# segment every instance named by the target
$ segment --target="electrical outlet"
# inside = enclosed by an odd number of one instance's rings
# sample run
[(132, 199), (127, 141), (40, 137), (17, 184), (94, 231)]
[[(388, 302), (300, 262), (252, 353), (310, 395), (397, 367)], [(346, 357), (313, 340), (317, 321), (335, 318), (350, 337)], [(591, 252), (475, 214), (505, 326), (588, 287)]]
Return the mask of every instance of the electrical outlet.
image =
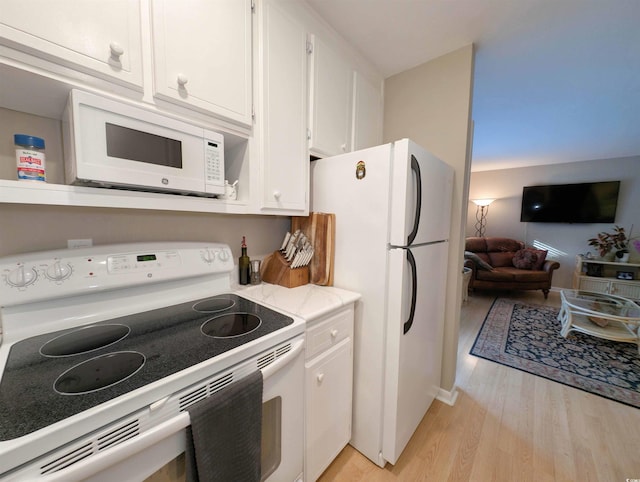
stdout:
[(68, 248), (72, 249), (77, 248), (91, 247), (92, 245), (92, 239), (71, 239), (66, 242), (68, 243), (67, 244)]

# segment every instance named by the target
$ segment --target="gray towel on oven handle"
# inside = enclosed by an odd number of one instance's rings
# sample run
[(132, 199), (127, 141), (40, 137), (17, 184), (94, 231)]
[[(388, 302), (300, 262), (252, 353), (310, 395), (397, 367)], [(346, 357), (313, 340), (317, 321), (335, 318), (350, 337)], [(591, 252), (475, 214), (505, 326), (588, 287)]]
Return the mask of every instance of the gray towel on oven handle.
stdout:
[(188, 482), (225, 482), (229, 481), (240, 482), (259, 482), (261, 475), (261, 445), (263, 374), (259, 370), (231, 384), (188, 408), (191, 424), (187, 429), (185, 468)]

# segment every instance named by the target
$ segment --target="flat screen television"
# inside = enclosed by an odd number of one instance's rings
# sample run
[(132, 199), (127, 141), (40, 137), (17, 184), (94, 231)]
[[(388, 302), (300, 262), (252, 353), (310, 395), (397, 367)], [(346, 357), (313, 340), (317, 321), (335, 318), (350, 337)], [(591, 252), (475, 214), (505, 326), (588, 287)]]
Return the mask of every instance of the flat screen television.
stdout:
[(599, 182), (555, 185), (525, 186), (523, 190), (521, 214), (521, 222), (576, 223), (614, 223), (617, 205), (620, 181)]

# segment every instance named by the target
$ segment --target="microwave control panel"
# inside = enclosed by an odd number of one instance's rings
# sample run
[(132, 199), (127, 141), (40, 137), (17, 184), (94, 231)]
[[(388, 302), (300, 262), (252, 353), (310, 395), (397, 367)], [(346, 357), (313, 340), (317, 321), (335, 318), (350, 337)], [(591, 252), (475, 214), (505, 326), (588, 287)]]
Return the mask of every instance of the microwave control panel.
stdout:
[[(223, 138), (215, 133), (205, 132), (204, 144), (205, 154), (205, 178), (206, 192), (212, 192), (219, 193), (224, 192), (224, 147)], [(222, 191), (219, 190), (222, 186)]]

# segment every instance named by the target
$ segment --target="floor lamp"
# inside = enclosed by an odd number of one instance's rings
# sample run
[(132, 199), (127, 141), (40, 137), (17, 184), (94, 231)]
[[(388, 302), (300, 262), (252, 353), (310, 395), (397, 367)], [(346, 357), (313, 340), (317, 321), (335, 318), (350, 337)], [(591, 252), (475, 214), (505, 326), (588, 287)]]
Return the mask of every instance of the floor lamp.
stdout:
[(496, 199), (475, 199), (471, 201), (477, 206), (476, 211), (476, 221), (475, 225), (476, 231), (476, 237), (484, 237), (485, 230), (486, 226), (486, 214), (487, 216), (489, 205)]

